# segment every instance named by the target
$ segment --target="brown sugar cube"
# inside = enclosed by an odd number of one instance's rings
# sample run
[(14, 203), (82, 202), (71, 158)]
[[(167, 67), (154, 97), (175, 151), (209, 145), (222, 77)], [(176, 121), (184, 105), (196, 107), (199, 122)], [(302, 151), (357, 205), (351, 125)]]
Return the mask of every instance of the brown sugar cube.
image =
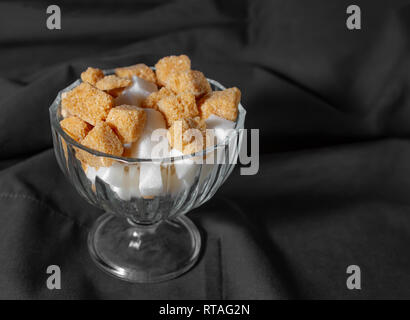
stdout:
[(206, 94), (210, 94), (212, 90), (208, 81), (202, 72), (195, 70), (185, 70), (187, 71), (175, 72), (169, 75), (167, 82), (167, 87), (176, 93), (180, 93), (186, 91), (190, 92), (194, 94), (196, 98), (198, 98)]
[(158, 102), (165, 97), (174, 96), (174, 93), (170, 90), (163, 86), (160, 90), (152, 93), (142, 102), (142, 107), (145, 108), (151, 108), (157, 110), (158, 110)]
[(62, 108), (68, 111), (72, 115), (74, 115), (95, 126), (99, 121), (104, 121), (106, 118), (110, 110), (114, 105), (114, 98), (110, 95), (94, 87), (88, 83), (84, 82), (69, 92), (68, 92), (62, 100)]
[[(121, 156), (123, 152), (123, 146), (121, 142), (111, 127), (107, 124), (103, 122), (99, 122), (87, 135), (81, 142), (81, 144), (91, 149), (104, 153), (115, 156)], [(110, 166), (113, 162), (113, 160), (109, 158), (95, 156), (88, 152), (84, 150), (77, 150), (77, 158), (81, 161), (91, 166), (96, 167), (105, 167)]]
[(185, 71), (190, 70), (191, 66), (191, 62), (189, 58), (185, 55), (178, 56), (168, 56), (163, 58), (159, 60), (155, 66), (156, 70), (157, 81), (160, 86), (166, 86), (169, 75), (175, 72)]
[(81, 73), (81, 78), (83, 82), (87, 82), (91, 84), (91, 85), (95, 85), (100, 79), (104, 78), (104, 74), (103, 71), (97, 68), (88, 67), (87, 70)]
[(132, 84), (132, 80), (125, 78), (121, 78), (115, 75), (109, 75), (100, 80), (96, 83), (96, 87), (101, 90), (103, 90), (115, 98), (118, 97), (125, 88)]
[(130, 85), (131, 85), (132, 81), (130, 79), (124, 78), (119, 77), (115, 75), (108, 75), (98, 81), (95, 86), (99, 89), (102, 90), (107, 91), (120, 88), (124, 88)]
[(134, 142), (138, 140), (144, 128), (146, 121), (146, 113), (144, 109), (129, 105), (121, 105), (111, 109), (107, 117), (106, 122), (115, 132), (119, 138), (122, 143), (130, 143)]
[(116, 89), (107, 90), (106, 92), (111, 95), (111, 96), (115, 98), (119, 96), (125, 88), (114, 88)]
[(198, 103), (198, 107), (200, 111), (202, 119), (206, 119), (212, 114), (213, 114), (231, 121), (236, 121), (238, 113), (238, 106), (241, 97), (241, 93), (239, 89), (235, 87), (220, 91), (215, 91), (208, 95), (202, 98)]
[(78, 142), (85, 138), (85, 137), (92, 128), (92, 126), (87, 123), (79, 118), (74, 116), (70, 117), (68, 117), (60, 121), (60, 124), (63, 130), (73, 139)]
[[(72, 116), (68, 111), (69, 110), (67, 110), (61, 106), (61, 116), (64, 118)], [(61, 95), (61, 99), (63, 99), (67, 96), (67, 92), (62, 92)]]
[(61, 109), (61, 114), (63, 118), (70, 117), (71, 115), (66, 109), (62, 108)]
[(192, 93), (188, 92), (183, 92), (177, 95), (165, 97), (158, 102), (158, 108), (162, 113), (166, 119), (168, 126), (171, 126), (174, 121), (184, 118), (192, 118), (198, 116), (199, 112), (197, 107), (195, 97)]
[(115, 71), (116, 75), (120, 77), (132, 79), (132, 76), (136, 76), (150, 82), (156, 83), (157, 79), (156, 78), (155, 72), (148, 66), (144, 64), (135, 64), (137, 65), (127, 66), (129, 67), (116, 68)]
[(121, 156), (126, 157), (130, 157), (128, 158), (132, 157), (132, 149), (131, 144), (125, 144), (124, 147), (123, 155)]
[(175, 121), (168, 130), (167, 136), (170, 146), (186, 154), (189, 154), (197, 152), (204, 149), (208, 145), (210, 145), (210, 141), (206, 134), (206, 126), (204, 120), (200, 119), (200, 117), (193, 118), (186, 118)]

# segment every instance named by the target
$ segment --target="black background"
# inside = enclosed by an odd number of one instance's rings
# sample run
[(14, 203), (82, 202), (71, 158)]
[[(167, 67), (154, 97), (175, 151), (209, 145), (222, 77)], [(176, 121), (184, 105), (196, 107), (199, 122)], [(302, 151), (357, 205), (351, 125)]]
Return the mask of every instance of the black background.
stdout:
[[(410, 1), (354, 1), (362, 9), (362, 30), (352, 32), (346, 28), (346, 9), (353, 1), (302, 0), (226, 1), (53, 1), (62, 9), (62, 31), (46, 29), (46, 8), (50, 1), (0, 1), (0, 298), (59, 299), (104, 298), (129, 299), (259, 299), (312, 298), (348, 299), (410, 298), (410, 142)], [(86, 246), (87, 232), (100, 211), (86, 203), (76, 192), (59, 170), (53, 154), (48, 114), (48, 108), (59, 90), (75, 80), (86, 66), (108, 68), (142, 62), (152, 66), (161, 56), (182, 53), (189, 55), (195, 68), (226, 85), (239, 87), (242, 92), (242, 102), (247, 110), (246, 128), (260, 128), (260, 170), (256, 176), (240, 176), (237, 169), (211, 201), (188, 214), (202, 231), (205, 243), (201, 260), (191, 271), (177, 279), (158, 284), (134, 285), (112, 278), (97, 269), (89, 258)], [(351, 264), (360, 265), (362, 273), (362, 291), (346, 289), (346, 267)], [(62, 272), (62, 290), (46, 289), (46, 267), (53, 264), (60, 265)]]

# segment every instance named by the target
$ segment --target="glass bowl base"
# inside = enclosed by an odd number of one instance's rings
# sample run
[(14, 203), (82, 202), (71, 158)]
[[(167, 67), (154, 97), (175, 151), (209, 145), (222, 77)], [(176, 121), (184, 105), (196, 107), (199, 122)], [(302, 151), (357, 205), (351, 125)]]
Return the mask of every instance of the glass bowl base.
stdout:
[(134, 224), (126, 218), (108, 213), (106, 213), (97, 220), (89, 234), (88, 245), (91, 256), (99, 267), (110, 274), (127, 281), (142, 283), (165, 281), (179, 276), (191, 268), (198, 259), (201, 243), (199, 231), (189, 218), (183, 215), (173, 219), (162, 221), (154, 225), (144, 225)]

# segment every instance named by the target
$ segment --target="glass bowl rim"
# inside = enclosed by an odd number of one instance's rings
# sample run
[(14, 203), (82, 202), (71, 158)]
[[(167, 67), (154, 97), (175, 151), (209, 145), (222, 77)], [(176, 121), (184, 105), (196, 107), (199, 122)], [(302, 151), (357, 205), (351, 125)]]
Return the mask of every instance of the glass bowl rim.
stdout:
[[(228, 136), (221, 142), (205, 149), (191, 154), (167, 157), (153, 158), (135, 158), (112, 155), (94, 150), (82, 145), (69, 136), (62, 128), (57, 118), (57, 111), (61, 105), (61, 94), (71, 90), (77, 86), (82, 82), (79, 78), (71, 84), (58, 92), (58, 94), (49, 108), (51, 123), (52, 126), (64, 140), (67, 143), (75, 147), (83, 150), (95, 156), (100, 157), (109, 158), (124, 163), (157, 162), (165, 163), (168, 162), (173, 162), (193, 158), (202, 157), (216, 149), (226, 146), (229, 142), (230, 136)], [(234, 129), (237, 132), (244, 127), (244, 123), (246, 111), (240, 102), (238, 108), (238, 114)], [(221, 90), (225, 90), (227, 88), (218, 82), (218, 81), (208, 78), (207, 79), (210, 83)], [(103, 71), (105, 75), (113, 74), (115, 69), (108, 69)], [(156, 68), (150, 67), (154, 69)]]

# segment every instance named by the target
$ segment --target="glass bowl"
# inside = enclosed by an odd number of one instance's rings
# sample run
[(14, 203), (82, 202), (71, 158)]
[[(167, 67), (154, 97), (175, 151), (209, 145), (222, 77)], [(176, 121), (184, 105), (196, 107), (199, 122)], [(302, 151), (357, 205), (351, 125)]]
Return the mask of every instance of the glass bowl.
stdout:
[[(63, 118), (61, 112), (61, 95), (82, 83), (78, 80), (59, 93), (49, 109), (55, 154), (60, 168), (78, 191), (89, 203), (107, 212), (98, 218), (89, 234), (88, 245), (91, 256), (98, 266), (108, 273), (131, 282), (157, 282), (174, 278), (185, 272), (193, 266), (198, 258), (201, 246), (201, 237), (197, 228), (185, 214), (209, 200), (231, 173), (237, 160), (242, 138), (246, 111), (240, 104), (238, 116), (234, 129), (223, 142), (195, 154), (164, 158), (144, 159), (116, 157), (90, 149), (78, 143), (63, 131), (59, 123)], [(109, 163), (109, 167), (96, 168), (83, 166), (76, 156), (79, 151)], [(214, 80), (208, 79), (214, 92), (226, 88)], [(141, 179), (151, 179), (148, 194), (146, 188), (139, 188)], [(113, 73), (109, 69), (106, 74)]]

